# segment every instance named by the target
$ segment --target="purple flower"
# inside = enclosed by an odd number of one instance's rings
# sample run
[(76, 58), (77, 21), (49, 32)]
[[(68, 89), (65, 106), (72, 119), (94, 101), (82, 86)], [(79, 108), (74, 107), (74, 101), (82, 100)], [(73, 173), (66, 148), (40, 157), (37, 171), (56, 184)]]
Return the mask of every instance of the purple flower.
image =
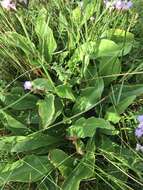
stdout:
[(137, 119), (140, 123), (143, 122), (143, 115), (139, 115), (137, 118)]
[(115, 1), (104, 0), (104, 5), (105, 3), (106, 8), (111, 8), (109, 9), (113, 8), (111, 9), (122, 10), (128, 10), (132, 7), (133, 3), (131, 1), (121, 0), (113, 0)]
[(125, 5), (125, 2), (124, 2), (120, 0), (119, 0), (115, 2), (115, 8), (118, 10), (122, 10)]
[(135, 134), (137, 138), (141, 138), (143, 135), (143, 121), (142, 124), (141, 122), (137, 128), (136, 127)]
[(124, 10), (129, 10), (133, 5), (134, 4), (130, 1), (126, 2), (124, 6)]
[(31, 90), (32, 89), (32, 85), (31, 81), (25, 81), (24, 84), (24, 89), (27, 90)]

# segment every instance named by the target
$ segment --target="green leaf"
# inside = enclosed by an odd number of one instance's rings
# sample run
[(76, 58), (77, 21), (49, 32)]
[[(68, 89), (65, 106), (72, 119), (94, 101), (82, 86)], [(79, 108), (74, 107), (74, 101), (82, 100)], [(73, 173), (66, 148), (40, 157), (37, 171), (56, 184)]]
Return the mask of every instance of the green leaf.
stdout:
[(104, 57), (100, 59), (99, 72), (99, 73), (102, 77), (103, 75), (104, 83), (107, 85), (114, 80), (117, 80), (115, 79), (119, 76), (116, 76), (116, 74), (120, 74), (121, 70), (121, 65), (120, 60), (116, 57)]
[(55, 113), (55, 106), (54, 102), (55, 98), (54, 95), (50, 94), (46, 96), (44, 100), (39, 100), (37, 104), (39, 107), (39, 113), (42, 123), (42, 127), (45, 128), (46, 128), (53, 122)]
[(54, 88), (50, 81), (47, 79), (42, 78), (38, 78), (32, 81), (32, 83), (33, 89), (42, 91), (46, 92), (50, 92), (48, 91), (53, 92), (54, 92)]
[(105, 57), (110, 57), (112, 56), (117, 57), (120, 51), (120, 49), (118, 45), (113, 41), (105, 39), (103, 39), (98, 43), (97, 44), (97, 48), (95, 56), (93, 53), (93, 58), (96, 57), (96, 58)]
[(55, 121), (57, 117), (61, 114), (62, 109), (62, 105), (59, 99), (56, 99), (54, 95), (52, 94), (48, 94), (45, 98), (44, 100), (39, 100), (37, 104), (39, 107), (39, 113), (41, 120), (42, 124), (42, 128), (46, 128)]
[[(41, 156), (29, 155), (31, 156), (26, 156), (22, 159), (19, 160), (12, 163), (1, 163), (0, 168), (0, 184), (4, 184), (12, 181), (15, 182), (20, 182), (29, 183), (38, 181), (44, 177), (53, 170), (53, 167), (49, 160), (47, 156)], [(47, 177), (48, 179), (48, 176)]]
[(134, 42), (134, 34), (131, 33), (127, 31), (119, 29), (111, 29), (109, 30), (108, 30), (102, 34), (102, 37), (105, 37), (109, 39), (114, 41), (114, 42), (118, 44), (121, 50), (120, 52), (120, 56), (125, 55), (127, 55), (131, 50), (133, 46)]
[(59, 97), (69, 99), (73, 101), (75, 100), (75, 98), (72, 91), (71, 87), (67, 85), (60, 85), (56, 87), (56, 92)]
[(79, 190), (79, 187), (81, 180), (88, 179), (94, 175), (95, 159), (95, 146), (93, 141), (89, 139), (87, 147), (87, 152), (84, 156), (79, 163), (71, 173), (70, 172), (68, 177), (64, 182), (62, 188), (64, 190)]
[(106, 114), (105, 118), (109, 121), (115, 124), (119, 122), (121, 118), (118, 114), (114, 112), (109, 112), (109, 110)]
[(81, 91), (80, 95), (76, 100), (76, 102), (73, 108), (73, 112), (76, 113), (80, 112), (81, 111), (87, 110), (96, 104), (101, 97), (104, 87), (104, 84), (102, 79), (98, 79), (96, 83), (95, 82), (94, 86), (90, 86), (83, 89), (81, 89)]
[(74, 160), (73, 158), (72, 158), (63, 151), (59, 149), (55, 149), (51, 151), (50, 150), (49, 157), (49, 158), (51, 162), (55, 167), (56, 168), (58, 168), (62, 175), (63, 176), (66, 178), (69, 174), (70, 173), (72, 172), (74, 165), (73, 166)]
[(55, 137), (48, 135), (47, 135), (40, 133), (34, 133), (27, 136), (9, 136), (1, 137), (0, 140), (0, 151), (3, 152), (9, 152), (11, 153), (16, 152), (16, 153), (32, 151), (43, 147), (50, 148), (52, 146), (56, 146), (61, 140), (61, 138), (59, 137)]
[(114, 104), (113, 106), (109, 107), (106, 113), (106, 118), (109, 119), (109, 115), (115, 113), (118, 115), (123, 113), (128, 107), (129, 106), (133, 103), (136, 98), (137, 97), (141, 95), (142, 95), (143, 91), (143, 86), (142, 84), (139, 84), (135, 85), (115, 85), (113, 88), (113, 90), (114, 94), (112, 98), (115, 100), (113, 104)]
[(95, 59), (103, 57), (113, 57), (111, 56), (117, 57), (120, 52), (121, 49), (120, 48), (116, 43), (110, 40), (104, 39), (103, 39), (98, 42), (87, 42), (78, 47), (75, 51), (73, 55), (69, 61), (68, 64), (70, 68), (73, 68), (77, 62), (83, 61), (85, 56), (89, 56), (91, 60), (92, 59)]
[(9, 114), (3, 111), (0, 112), (0, 113), (2, 117), (3, 122), (5, 127), (11, 131), (15, 134), (18, 135), (22, 135), (30, 132), (31, 130), (26, 127), (28, 126), (26, 126), (16, 119)]
[(133, 102), (136, 98), (136, 96), (134, 95), (132, 96), (130, 96), (126, 98), (123, 100), (119, 101), (119, 103), (110, 107), (109, 109), (108, 107), (107, 114), (111, 113), (115, 113), (114, 112), (118, 114), (122, 114)]
[(135, 96), (133, 95), (137, 96), (137, 97), (142, 95), (143, 93), (143, 85), (141, 84), (137, 84), (133, 85), (115, 85), (113, 88), (115, 98), (116, 98), (117, 100), (120, 95), (120, 99), (118, 100), (123, 100), (128, 97), (131, 96)]
[(52, 57), (53, 52), (56, 50), (57, 46), (56, 42), (54, 38), (52, 29), (48, 26), (48, 21), (46, 21), (47, 14), (47, 10), (43, 8), (44, 9), (41, 9), (37, 18), (35, 30), (37, 35), (39, 39), (39, 47), (42, 52), (40, 53), (44, 53), (44, 55), (47, 61), (50, 61)]
[(11, 92), (11, 93), (5, 96), (5, 99), (4, 104), (15, 110), (23, 110), (32, 109), (36, 108), (36, 105), (39, 98), (36, 96), (32, 94), (18, 94), (18, 92), (16, 93)]
[(76, 123), (72, 125), (72, 126), (67, 129), (67, 132), (68, 136), (78, 138), (80, 138), (93, 137), (96, 132), (97, 128), (103, 129), (103, 133), (105, 131), (106, 133), (109, 129), (109, 131), (115, 131), (115, 128), (107, 121), (101, 118), (98, 118), (92, 117), (88, 119), (86, 119), (82, 117), (83, 118), (81, 118), (75, 122)]

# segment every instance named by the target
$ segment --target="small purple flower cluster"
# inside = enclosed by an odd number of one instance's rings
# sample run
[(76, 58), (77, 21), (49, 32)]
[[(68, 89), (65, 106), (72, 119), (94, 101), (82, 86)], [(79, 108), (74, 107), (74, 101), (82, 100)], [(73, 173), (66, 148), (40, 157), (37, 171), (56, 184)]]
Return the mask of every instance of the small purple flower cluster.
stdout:
[(137, 138), (141, 138), (143, 135), (143, 115), (139, 115), (137, 118), (137, 119), (139, 122), (139, 124), (135, 131), (135, 134)]
[[(137, 118), (137, 119), (139, 123), (139, 124), (135, 131), (135, 135), (139, 140), (142, 136), (143, 138), (143, 115), (139, 115)], [(139, 151), (143, 153), (143, 146), (141, 144), (137, 143), (136, 146), (136, 151)]]
[(106, 7), (107, 8), (119, 10), (129, 10), (133, 5), (132, 1), (122, 0), (113, 0), (115, 1), (104, 0), (104, 3)]

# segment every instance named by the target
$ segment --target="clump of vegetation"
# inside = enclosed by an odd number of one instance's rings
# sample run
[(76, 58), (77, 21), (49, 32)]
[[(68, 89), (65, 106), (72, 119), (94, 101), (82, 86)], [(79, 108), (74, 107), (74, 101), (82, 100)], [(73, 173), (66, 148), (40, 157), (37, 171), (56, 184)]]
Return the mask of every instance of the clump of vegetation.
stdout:
[(140, 2), (124, 1), (85, 0), (81, 1), (58, 0), (40, 1), (16, 1), (2, 0), (1, 4), (0, 13), (1, 20), (0, 25), (0, 67), (1, 71), (0, 92), (0, 120), (1, 124), (0, 149), (0, 185), (1, 189), (74, 190), (136, 190), (142, 190), (143, 182), (142, 158), (143, 148), (143, 119), (142, 96), (143, 92), (142, 75), (142, 36), (138, 32), (140, 28), (142, 13), (140, 9)]

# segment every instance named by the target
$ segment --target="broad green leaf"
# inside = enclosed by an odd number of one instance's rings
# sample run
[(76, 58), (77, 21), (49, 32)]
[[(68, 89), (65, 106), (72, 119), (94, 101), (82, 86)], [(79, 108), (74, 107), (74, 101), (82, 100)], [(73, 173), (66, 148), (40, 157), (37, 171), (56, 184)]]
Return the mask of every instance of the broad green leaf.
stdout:
[(87, 42), (83, 44), (77, 48), (76, 49), (70, 60), (69, 59), (68, 64), (70, 68), (71, 69), (75, 68), (77, 63), (81, 61), (83, 61), (85, 56), (93, 54), (93, 53), (96, 49), (96, 43), (94, 42)]
[(96, 132), (97, 128), (103, 129), (103, 133), (105, 129), (105, 131), (106, 133), (109, 129), (109, 131), (115, 131), (115, 128), (107, 121), (101, 118), (98, 118), (92, 117), (88, 119), (86, 119), (82, 117), (83, 118), (81, 118), (75, 122), (76, 123), (72, 125), (72, 126), (67, 129), (67, 132), (68, 136), (78, 138), (80, 138), (93, 137)]
[(58, 177), (57, 172), (55, 172), (51, 173), (48, 177), (48, 179), (46, 178), (47, 179), (43, 178), (45, 179), (39, 182), (41, 183), (37, 182), (37, 187), (35, 187), (39, 190), (61, 190), (59, 185), (57, 183), (59, 175)]
[(70, 172), (68, 177), (64, 182), (62, 188), (62, 190), (79, 190), (79, 187), (81, 180), (88, 179), (94, 175), (95, 159), (95, 146), (93, 141), (91, 140), (89, 140), (88, 143), (86, 153), (83, 157), (79, 163), (71, 173)]
[(61, 114), (62, 109), (62, 105), (59, 99), (55, 98), (56, 97), (52, 94), (47, 94), (45, 98), (46, 99), (40, 100), (39, 100), (37, 104), (39, 108), (39, 113), (41, 120), (42, 124), (42, 128), (46, 128), (55, 121), (57, 117)]
[(124, 112), (128, 107), (129, 106), (133, 103), (136, 98), (137, 97), (143, 94), (143, 85), (139, 84), (135, 85), (116, 85), (113, 87), (113, 91), (114, 93), (113, 97), (116, 101), (113, 106), (109, 107), (106, 113), (106, 119), (107, 117), (110, 121), (109, 116), (109, 115), (115, 113), (120, 114)]
[(33, 87), (33, 89), (42, 91), (47, 92), (52, 91), (50, 92), (54, 92), (54, 88), (50, 81), (47, 79), (42, 78), (38, 78), (32, 81)]
[(39, 47), (42, 54), (44, 53), (44, 55), (47, 61), (50, 61), (52, 57), (53, 52), (56, 50), (57, 46), (56, 42), (54, 38), (53, 32), (52, 29), (47, 25), (49, 24), (47, 20), (46, 22), (47, 12), (47, 10), (43, 8), (44, 9), (41, 9), (37, 18), (35, 29), (37, 35), (39, 39)]
[(104, 39), (102, 39), (98, 42), (87, 42), (78, 47), (75, 51), (73, 55), (69, 61), (68, 64), (70, 68), (73, 68), (77, 62), (83, 61), (84, 57), (88, 55), (90, 58), (91, 59), (95, 59), (103, 57), (113, 57), (111, 56), (117, 57), (120, 52), (121, 49), (120, 48), (116, 43), (110, 40)]
[(109, 110), (106, 114), (105, 118), (109, 121), (115, 124), (119, 122), (121, 118), (118, 113), (114, 112), (109, 112)]
[(94, 58), (98, 57), (97, 58), (108, 56), (108, 57), (111, 56), (116, 56), (114, 57), (118, 56), (119, 52), (120, 52), (120, 48), (119, 47), (114, 41), (105, 39), (103, 39), (98, 43), (97, 44), (97, 49), (95, 53), (97, 54), (94, 55), (93, 53), (93, 58), (96, 57)]
[(28, 126), (28, 127), (32, 125), (37, 125), (38, 127), (39, 123), (39, 119), (40, 120), (39, 116), (38, 111), (37, 109), (31, 109), (33, 110), (29, 110), (25, 112), (25, 111), (20, 112), (18, 116), (16, 118), (21, 122)]
[(85, 72), (84, 77), (86, 81), (87, 79), (89, 86), (94, 86), (94, 84), (95, 84), (97, 79), (98, 79), (99, 74), (97, 70), (97, 66), (94, 64), (95, 65), (89, 64)]
[(115, 113), (114, 112), (118, 114), (122, 114), (134, 101), (136, 98), (136, 96), (134, 95), (132, 96), (130, 96), (128, 97), (123, 100), (119, 101), (120, 102), (116, 105), (114, 105), (109, 108), (108, 107), (107, 114), (108, 116), (110, 112), (111, 113)]
[(103, 75), (104, 83), (108, 85), (108, 84), (114, 80), (117, 80), (115, 79), (119, 76), (116, 76), (116, 74), (120, 74), (121, 70), (121, 65), (120, 61), (117, 57), (113, 58), (115, 57), (104, 57), (100, 59), (99, 72), (99, 73), (102, 77)]
[(116, 151), (120, 151), (120, 146), (116, 143), (111, 140), (108, 136), (102, 136), (102, 139), (100, 139), (101, 141), (99, 145), (99, 147), (102, 153), (102, 150), (104, 153), (104, 150), (106, 154), (106, 152), (109, 153), (107, 152), (111, 153), (115, 153)]
[[(19, 160), (12, 163), (8, 163), (4, 162), (0, 164), (0, 184), (4, 184), (12, 181), (15, 182), (22, 182), (29, 183), (38, 181), (44, 177), (53, 170), (53, 167), (49, 160), (47, 156), (41, 156), (29, 155), (31, 156), (26, 156), (22, 159)], [(48, 179), (48, 176), (47, 177)]]
[(9, 92), (9, 94), (5, 96), (5, 99), (4, 104), (15, 110), (23, 110), (32, 109), (36, 108), (36, 104), (39, 98), (36, 96), (32, 94), (23, 94), (19, 93), (21, 94), (11, 92), (10, 94)]
[(54, 145), (55, 147), (61, 140), (61, 138), (59, 137), (55, 137), (48, 135), (40, 133), (34, 133), (27, 136), (10, 136), (0, 137), (0, 151), (3, 152), (8, 152), (12, 153), (14, 152), (18, 153), (22, 152), (26, 152), (35, 150), (39, 148), (46, 147), (47, 149)]
[(72, 158), (63, 151), (59, 149), (52, 149), (54, 150), (50, 151), (49, 155), (49, 159), (51, 162), (55, 167), (56, 168), (58, 168), (62, 175), (63, 176), (66, 178), (72, 171), (74, 166), (73, 163), (74, 163), (74, 159)]
[(125, 55), (127, 55), (131, 50), (133, 46), (134, 42), (134, 34), (124, 30), (120, 29), (112, 29), (108, 30), (102, 34), (102, 37), (105, 37), (111, 40), (112, 40), (118, 44), (121, 49), (120, 56)]
[(67, 85), (60, 85), (56, 87), (56, 92), (59, 97), (69, 99), (73, 101), (75, 100), (75, 98), (72, 91), (71, 87)]
[(9, 114), (3, 111), (0, 112), (0, 113), (2, 121), (3, 121), (5, 127), (11, 131), (15, 134), (18, 135), (18, 134), (21, 135), (25, 134), (30, 132), (31, 130), (26, 127), (28, 126), (26, 126), (22, 123)]
[(91, 107), (95, 105), (101, 97), (104, 87), (104, 84), (102, 79), (97, 79), (96, 84), (95, 82), (94, 86), (90, 86), (83, 89), (81, 89), (81, 92), (79, 96), (76, 100), (76, 102), (73, 108), (73, 112), (76, 113), (82, 111), (87, 110)]
[(37, 104), (39, 108), (39, 113), (42, 123), (42, 127), (45, 128), (46, 128), (53, 122), (55, 113), (55, 106), (54, 102), (55, 98), (54, 95), (50, 94), (46, 96), (44, 100), (39, 100)]
[(130, 32), (120, 29), (110, 29), (103, 33), (102, 36), (103, 37), (105, 37), (114, 41), (117, 43), (122, 42), (125, 40), (127, 41), (125, 42), (130, 42), (130, 43), (134, 41), (134, 34)]
[(120, 99), (118, 100), (123, 100), (128, 97), (131, 96), (135, 96), (133, 95), (137, 96), (137, 97), (142, 95), (143, 93), (143, 85), (141, 84), (134, 84), (136, 85), (132, 84), (134, 85), (115, 85), (113, 88), (115, 98), (116, 98), (117, 100), (120, 95)]

